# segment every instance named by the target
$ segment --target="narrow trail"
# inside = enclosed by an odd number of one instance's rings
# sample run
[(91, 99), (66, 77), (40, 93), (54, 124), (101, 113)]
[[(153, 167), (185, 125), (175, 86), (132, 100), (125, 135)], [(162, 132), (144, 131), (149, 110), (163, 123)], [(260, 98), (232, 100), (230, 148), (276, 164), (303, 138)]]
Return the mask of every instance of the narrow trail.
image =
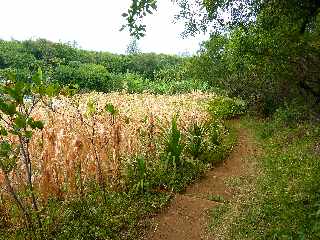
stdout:
[(207, 172), (201, 180), (188, 187), (184, 194), (177, 194), (168, 208), (152, 219), (151, 228), (144, 238), (146, 240), (202, 240), (213, 239), (208, 230), (208, 226), (209, 216), (208, 211), (221, 203), (209, 200), (208, 196), (217, 195), (222, 196), (227, 200), (232, 198), (235, 194), (232, 190), (226, 186), (225, 181), (231, 177), (238, 177), (246, 175), (246, 167), (245, 160), (255, 154), (255, 147), (251, 136), (246, 129), (240, 128), (239, 122), (235, 120), (234, 124), (238, 131), (238, 142), (229, 156), (221, 165)]

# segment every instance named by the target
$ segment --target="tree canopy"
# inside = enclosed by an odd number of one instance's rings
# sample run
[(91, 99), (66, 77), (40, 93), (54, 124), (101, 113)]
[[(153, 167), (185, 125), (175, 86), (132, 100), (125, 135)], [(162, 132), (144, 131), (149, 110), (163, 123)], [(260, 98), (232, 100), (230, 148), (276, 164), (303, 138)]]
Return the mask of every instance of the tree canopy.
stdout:
[[(264, 112), (271, 112), (280, 104), (290, 101), (299, 99), (309, 103), (316, 108), (320, 102), (320, 72), (318, 67), (320, 62), (320, 43), (319, 39), (320, 29), (320, 0), (293, 0), (289, 1), (275, 0), (239, 0), (235, 1), (229, 0), (176, 0), (172, 2), (180, 7), (180, 11), (176, 18), (185, 22), (184, 36), (194, 35), (200, 32), (210, 32), (211, 36), (209, 40), (204, 42), (198, 55), (193, 58), (193, 63), (189, 73), (195, 78), (209, 82), (210, 84), (224, 88), (232, 95), (239, 95), (252, 101), (257, 105), (261, 104)], [(143, 16), (153, 13), (150, 9), (156, 10), (157, 1), (133, 0), (131, 7), (125, 15), (128, 22), (127, 26), (132, 34), (142, 37), (147, 28), (143, 23)]]
[[(320, 6), (320, 0), (294, 0), (290, 1), (274, 0), (187, 0), (171, 0), (172, 4), (176, 4), (180, 7), (180, 11), (176, 18), (185, 21), (185, 33), (190, 35), (203, 31), (208, 31), (212, 32), (229, 30), (236, 27), (242, 26), (246, 26), (251, 23), (256, 21), (258, 16), (265, 15), (268, 19), (264, 19), (264, 23), (270, 27), (281, 24), (282, 17), (290, 18), (291, 23), (298, 23), (300, 33), (305, 32), (309, 25), (314, 23), (315, 19), (319, 12)], [(127, 12), (122, 14), (128, 22), (122, 27), (128, 27), (131, 34), (141, 38), (146, 30), (146, 26), (143, 22), (143, 18), (157, 10), (157, 0), (132, 0), (130, 7)]]

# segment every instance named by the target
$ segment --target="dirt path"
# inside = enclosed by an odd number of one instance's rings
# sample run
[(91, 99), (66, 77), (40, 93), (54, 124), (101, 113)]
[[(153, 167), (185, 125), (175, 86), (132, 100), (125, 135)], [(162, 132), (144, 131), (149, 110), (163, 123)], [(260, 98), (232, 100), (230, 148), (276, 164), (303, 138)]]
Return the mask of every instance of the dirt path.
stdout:
[(244, 160), (254, 154), (255, 148), (250, 135), (246, 130), (239, 127), (239, 123), (235, 122), (234, 124), (239, 131), (238, 142), (233, 151), (224, 163), (210, 171), (207, 172), (203, 179), (189, 187), (184, 194), (178, 194), (167, 209), (162, 213), (158, 215), (152, 220), (151, 229), (144, 239), (157, 240), (199, 240), (212, 239), (212, 237), (208, 231), (208, 219), (209, 221), (208, 210), (221, 203), (209, 200), (209, 196), (223, 196), (224, 199), (228, 199), (232, 198), (234, 194), (231, 189), (226, 186), (225, 182), (228, 178), (245, 175), (246, 170)]

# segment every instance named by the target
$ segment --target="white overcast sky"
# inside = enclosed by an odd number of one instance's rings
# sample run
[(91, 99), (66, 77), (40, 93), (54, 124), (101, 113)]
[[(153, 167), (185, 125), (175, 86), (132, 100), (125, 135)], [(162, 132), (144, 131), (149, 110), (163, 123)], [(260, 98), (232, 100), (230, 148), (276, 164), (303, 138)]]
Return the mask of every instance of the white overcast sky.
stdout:
[[(127, 10), (130, 0), (0, 0), (0, 39), (10, 39), (23, 40), (33, 38), (45, 38), (49, 40), (66, 42), (71, 41), (76, 41), (81, 48), (90, 50), (107, 51), (117, 53), (124, 53), (130, 38), (128, 31), (118, 32), (125, 20), (120, 15)], [(199, 47), (199, 43), (206, 38), (203, 35), (196, 38), (182, 39), (179, 35), (183, 30), (183, 23), (173, 24), (173, 16), (179, 10), (168, 0), (160, 0), (158, 12), (154, 15), (146, 18), (147, 30), (147, 36), (139, 42), (139, 48), (144, 52), (171, 53), (195, 52)]]

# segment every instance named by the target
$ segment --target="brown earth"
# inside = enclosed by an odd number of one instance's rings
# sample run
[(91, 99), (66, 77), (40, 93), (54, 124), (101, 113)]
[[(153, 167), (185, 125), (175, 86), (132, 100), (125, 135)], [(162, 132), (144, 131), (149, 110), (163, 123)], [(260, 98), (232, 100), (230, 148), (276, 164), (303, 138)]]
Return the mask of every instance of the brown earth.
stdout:
[(238, 142), (234, 149), (227, 159), (219, 166), (207, 172), (201, 180), (188, 187), (184, 194), (177, 194), (168, 208), (161, 213), (155, 216), (151, 221), (151, 228), (144, 238), (146, 240), (205, 240), (213, 238), (208, 230), (209, 214), (209, 210), (222, 203), (209, 200), (209, 196), (221, 196), (226, 200), (231, 199), (236, 193), (224, 183), (229, 179), (233, 177), (240, 177), (246, 174), (246, 167), (245, 160), (255, 154), (255, 147), (251, 137), (247, 130), (240, 128), (238, 121), (233, 123), (238, 130)]

